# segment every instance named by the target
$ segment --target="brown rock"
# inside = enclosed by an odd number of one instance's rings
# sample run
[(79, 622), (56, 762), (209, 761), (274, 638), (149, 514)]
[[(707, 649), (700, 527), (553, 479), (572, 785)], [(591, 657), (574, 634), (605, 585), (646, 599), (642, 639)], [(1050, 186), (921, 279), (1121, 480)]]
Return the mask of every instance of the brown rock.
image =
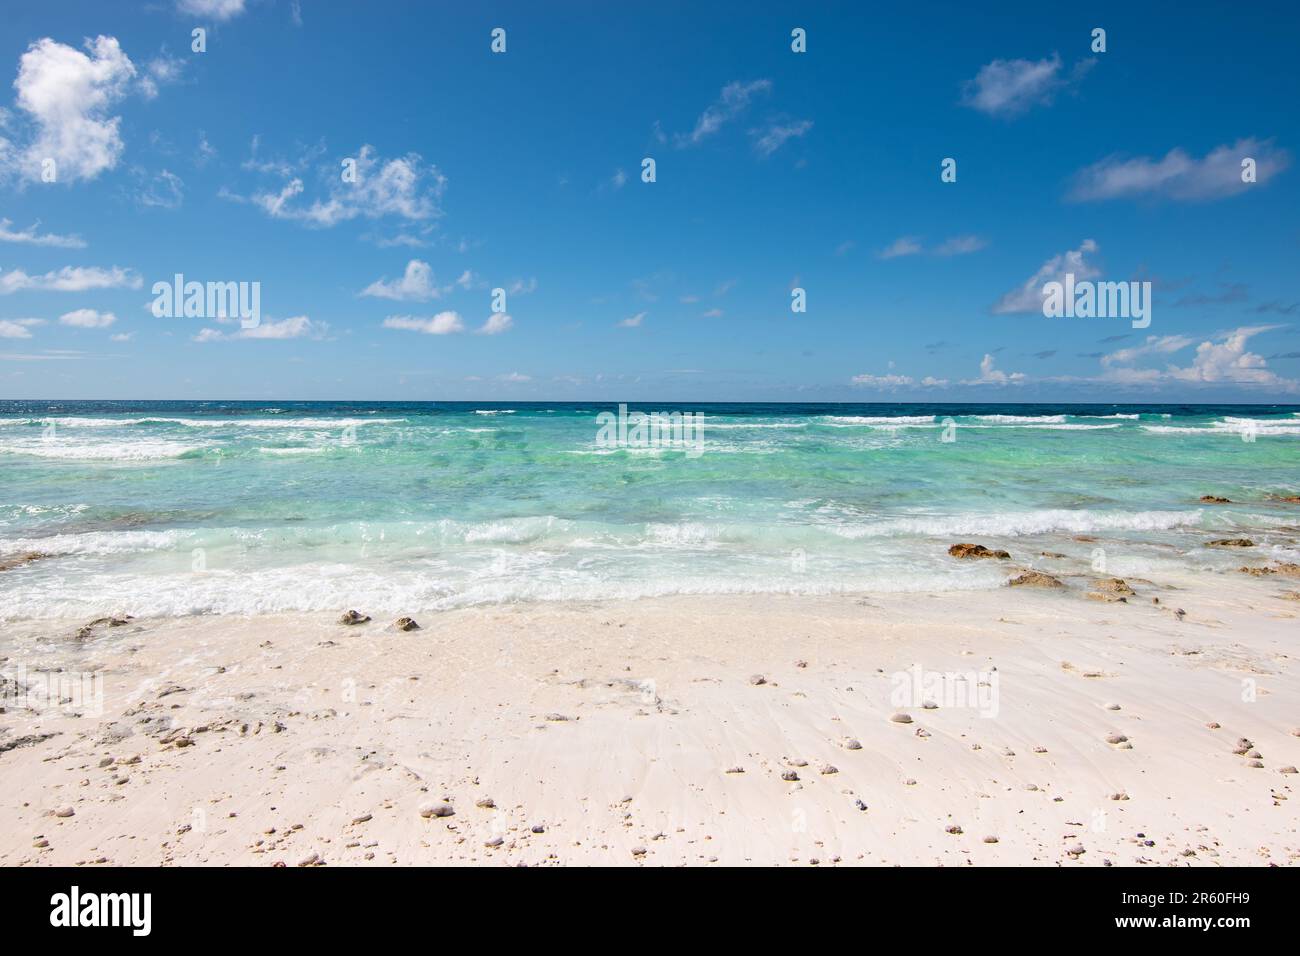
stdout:
[(1232, 538), (1230, 539), (1216, 539), (1205, 543), (1205, 547), (1254, 547), (1254, 542), (1247, 538)]
[(354, 625), (366, 623), (372, 619), (369, 616), (361, 614), (355, 610), (350, 610), (341, 616), (339, 623), (345, 625)]
[(394, 625), (397, 629), (405, 632), (420, 629), (420, 627), (414, 619), (409, 617), (402, 617), (397, 620)]
[(1056, 578), (1038, 571), (1029, 570), (1008, 581), (1008, 586), (1022, 586), (1048, 588), (1061, 588), (1065, 586)]
[(985, 558), (1010, 559), (1009, 553), (1003, 550), (991, 550), (982, 545), (970, 543), (959, 543), (949, 547), (948, 553), (955, 558), (968, 559)]
[(1204, 495), (1199, 499), (1201, 503), (1212, 504), (1218, 504), (1231, 503), (1229, 498), (1212, 495)]
[(8, 571), (26, 564), (40, 559), (47, 556), (39, 552), (27, 551), (14, 554), (4, 557), (0, 557), (0, 572)]

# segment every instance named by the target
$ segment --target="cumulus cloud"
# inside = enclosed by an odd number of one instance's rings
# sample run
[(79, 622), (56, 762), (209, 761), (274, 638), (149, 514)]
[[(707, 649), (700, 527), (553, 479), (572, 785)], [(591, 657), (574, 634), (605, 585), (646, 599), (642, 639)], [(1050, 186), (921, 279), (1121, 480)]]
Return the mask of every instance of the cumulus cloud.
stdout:
[(960, 384), (967, 385), (994, 385), (1003, 386), (1013, 384), (1022, 384), (1027, 378), (1024, 373), (1019, 372), (1007, 373), (994, 367), (996, 362), (991, 354), (986, 353), (981, 360), (979, 378), (964, 380)]
[[(435, 166), (425, 164), (417, 153), (409, 153), (402, 157), (386, 160), (376, 155), (372, 146), (364, 145), (356, 154), (356, 182), (344, 182), (337, 166), (324, 171), (325, 195), (304, 203), (299, 201), (307, 191), (303, 180), (297, 177), (289, 180), (277, 191), (269, 190), (253, 193), (250, 201), (273, 218), (298, 221), (312, 227), (327, 228), (358, 218), (377, 219), (388, 216), (409, 220), (429, 220), (441, 215), (440, 202), (447, 180)], [(242, 199), (227, 193), (227, 198)]]
[(697, 145), (720, 130), (724, 125), (735, 118), (746, 109), (755, 95), (770, 92), (772, 85), (770, 80), (761, 79), (746, 83), (735, 81), (724, 86), (717, 100), (699, 116), (690, 134), (677, 134), (674, 139), (678, 148)]
[[(1288, 152), (1275, 146), (1273, 140), (1238, 139), (1234, 144), (1218, 146), (1198, 160), (1181, 148), (1173, 148), (1163, 158), (1139, 157), (1128, 159), (1112, 156), (1087, 167), (1076, 175), (1069, 198), (1076, 201), (1093, 201), (1146, 196), (1170, 200), (1191, 202), (1216, 200), (1240, 194), (1255, 185), (1265, 184), (1289, 166), (1292, 158)], [(1255, 160), (1256, 184), (1242, 182), (1242, 161), (1248, 158)]]
[(1126, 364), (1148, 355), (1173, 353), (1190, 347), (1195, 339), (1185, 336), (1150, 337), (1145, 345), (1112, 353), (1103, 357), (1102, 364), (1108, 367), (1102, 379), (1127, 384), (1177, 383), (1209, 386), (1213, 385), (1266, 386), (1290, 392), (1300, 391), (1300, 383), (1279, 376), (1268, 367), (1265, 357), (1247, 349), (1247, 344), (1252, 337), (1279, 327), (1266, 325), (1241, 327), (1202, 341), (1197, 346), (1190, 365), (1179, 366), (1171, 363), (1162, 368), (1133, 368)]
[(1069, 79), (1062, 74), (1062, 60), (1055, 52), (1051, 57), (1035, 61), (1021, 59), (992, 61), (981, 68), (974, 79), (964, 85), (962, 101), (964, 105), (990, 115), (1007, 118), (1022, 114), (1035, 106), (1050, 105), (1055, 94), (1083, 76), (1095, 61), (1087, 59), (1076, 64)]
[(110, 312), (101, 312), (91, 309), (83, 308), (63, 314), (59, 318), (59, 323), (63, 325), (80, 328), (106, 328), (116, 322), (116, 316)]
[(53, 160), (58, 182), (93, 179), (116, 165), (124, 147), (119, 131), (120, 117), (109, 115), (111, 107), (126, 95), (137, 70), (114, 37), (100, 36), (85, 42), (86, 53), (46, 37), (31, 44), (20, 59), (18, 75), (14, 82), (17, 105), (33, 124), (34, 136), (19, 158), (20, 174), (39, 181), (45, 159)]
[(382, 279), (376, 281), (362, 291), (361, 295), (398, 300), (426, 300), (437, 297), (439, 293), (436, 287), (432, 267), (428, 263), (414, 259), (408, 262), (403, 276), (400, 280), (389, 281)]
[(632, 316), (622, 319), (617, 323), (618, 327), (627, 328), (632, 328), (639, 327), (648, 313), (643, 311)]
[(120, 288), (139, 289), (143, 281), (137, 272), (115, 266), (107, 270), (96, 267), (73, 267), (69, 266), (39, 275), (29, 275), (19, 268), (0, 275), (0, 294), (8, 294), (21, 291), (71, 291), (75, 292), (99, 289)]
[(79, 236), (71, 235), (63, 236), (50, 233), (38, 234), (39, 221), (26, 229), (13, 230), (11, 220), (3, 217), (0, 221), (0, 241), (58, 248), (83, 248), (87, 245)]
[(0, 338), (11, 339), (31, 339), (30, 328), (45, 324), (44, 320), (35, 318), (22, 318), (24, 319), (0, 320)]
[(1094, 278), (1100, 274), (1098, 269), (1087, 260), (1088, 256), (1098, 251), (1098, 244), (1092, 239), (1085, 239), (1078, 249), (1066, 251), (1047, 260), (1035, 273), (1020, 286), (1004, 294), (991, 310), (996, 314), (1034, 312), (1041, 311), (1043, 306), (1043, 285), (1050, 281), (1063, 282), (1066, 273), (1072, 273), (1077, 280)]
[(477, 330), (478, 334), (489, 335), (494, 335), (501, 334), (510, 330), (513, 326), (513, 321), (511, 315), (504, 313), (492, 313), (483, 325)]
[(456, 311), (444, 311), (429, 318), (403, 315), (388, 316), (381, 324), (385, 328), (414, 331), (432, 335), (442, 335), (462, 332), (466, 328), (461, 317)]

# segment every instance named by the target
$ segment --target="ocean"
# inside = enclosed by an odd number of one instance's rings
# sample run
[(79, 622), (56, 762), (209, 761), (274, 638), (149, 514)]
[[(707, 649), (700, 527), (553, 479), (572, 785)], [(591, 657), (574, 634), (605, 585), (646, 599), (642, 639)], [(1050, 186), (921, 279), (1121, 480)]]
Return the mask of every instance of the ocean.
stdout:
[[(1174, 576), (1231, 571), (1243, 563), (1300, 559), (1300, 505), (1278, 499), (1300, 493), (1300, 406), (1125, 405), (633, 404), (630, 411), (699, 414), (700, 433), (665, 441), (605, 440), (598, 415), (619, 410), (603, 403), (91, 402), (0, 401), (0, 560), (33, 551), (42, 557), (0, 572), (0, 619), (358, 610), (394, 614), (535, 600), (597, 600), (678, 594), (927, 591), (999, 588), (1009, 577), (1003, 561), (955, 561), (946, 548), (961, 540), (1009, 550), (1020, 565), (1042, 564), (1044, 550), (1106, 575)], [(1250, 537), (1253, 549), (1206, 548), (1208, 538)], [(1231, 504), (1201, 504), (1203, 494), (1228, 497)]]

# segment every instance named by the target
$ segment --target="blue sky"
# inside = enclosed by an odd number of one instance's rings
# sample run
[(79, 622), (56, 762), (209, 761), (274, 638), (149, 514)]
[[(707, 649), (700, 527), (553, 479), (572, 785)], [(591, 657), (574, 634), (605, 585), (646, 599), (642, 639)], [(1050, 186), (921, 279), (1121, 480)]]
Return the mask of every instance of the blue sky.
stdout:
[[(1208, 4), (1051, 10), (1032, 3), (991, 15), (968, 4), (917, 4), (885, 11), (854, 3), (350, 3), (313, 0), (156, 0), (152, 3), (43, 1), (7, 4), (0, 47), (0, 398), (92, 398), (911, 401), (1295, 401), (1300, 388), (1300, 230), (1297, 176), (1300, 15), (1290, 5), (1262, 3), (1245, 15)], [(1028, 299), (1065, 270), (1098, 280), (1153, 282), (1151, 327), (1134, 330), (1127, 318), (1046, 318)], [(178, 273), (193, 281), (260, 282), (262, 324), (252, 331), (213, 317), (155, 317), (151, 286)], [(506, 319), (491, 310), (494, 288), (506, 289)], [(791, 288), (806, 290), (807, 312), (791, 312)], [(1239, 181), (1244, 156), (1256, 159), (1256, 182)], [(357, 183), (341, 181), (346, 158), (359, 160)], [(945, 157), (957, 160), (957, 182), (939, 179)], [(807, 53), (791, 51), (793, 28), (806, 30)], [(1092, 28), (1106, 29), (1106, 52), (1092, 52)], [(641, 182), (642, 158), (655, 159), (656, 182)], [(489, 49), (495, 27), (507, 31), (504, 54)], [(195, 27), (206, 29), (206, 52), (191, 50)], [(55, 182), (42, 181), (43, 159), (54, 159)]]

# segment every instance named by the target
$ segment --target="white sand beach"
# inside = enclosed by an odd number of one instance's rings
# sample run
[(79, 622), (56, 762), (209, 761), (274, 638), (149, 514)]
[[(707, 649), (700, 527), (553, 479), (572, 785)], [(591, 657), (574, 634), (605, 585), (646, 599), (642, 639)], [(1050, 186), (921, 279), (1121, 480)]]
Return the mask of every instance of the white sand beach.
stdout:
[[(422, 616), (419, 630), (399, 632), (388, 619), (346, 627), (334, 615), (139, 619), (75, 636), (86, 621), (20, 622), (5, 627), (3, 671), (103, 673), (102, 713), (11, 707), (0, 718), (0, 865), (348, 865), (485, 864), (514, 865), (1288, 865), (1300, 860), (1295, 765), (1300, 764), (1299, 582), (1278, 576), (1202, 575), (1157, 584), (1133, 579), (1127, 602), (1089, 600), (1085, 575), (1068, 578), (1066, 589), (825, 596), (679, 597), (599, 604), (537, 603)], [(898, 707), (896, 693), (918, 666), (922, 675), (975, 674), (979, 699), (914, 700)]]

